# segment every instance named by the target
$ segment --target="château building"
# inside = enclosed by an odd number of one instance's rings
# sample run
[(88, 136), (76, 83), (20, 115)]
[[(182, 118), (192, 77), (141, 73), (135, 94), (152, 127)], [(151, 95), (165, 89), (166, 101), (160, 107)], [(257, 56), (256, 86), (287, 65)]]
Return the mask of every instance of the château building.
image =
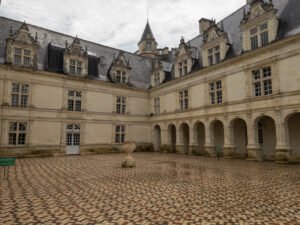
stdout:
[(137, 53), (130, 53), (32, 25), (0, 17), (0, 155), (4, 156), (84, 154), (105, 152), (119, 149), (120, 145), (126, 141), (135, 141), (140, 151), (149, 150), (215, 156), (218, 151), (225, 157), (236, 157), (254, 160), (270, 160), (278, 162), (287, 162), (300, 161), (300, 16), (299, 12), (300, 4), (299, 0), (248, 0), (244, 6), (220, 21), (203, 18), (199, 20), (199, 35), (188, 41), (182, 37), (177, 48), (158, 48), (158, 43), (148, 21), (138, 45)]

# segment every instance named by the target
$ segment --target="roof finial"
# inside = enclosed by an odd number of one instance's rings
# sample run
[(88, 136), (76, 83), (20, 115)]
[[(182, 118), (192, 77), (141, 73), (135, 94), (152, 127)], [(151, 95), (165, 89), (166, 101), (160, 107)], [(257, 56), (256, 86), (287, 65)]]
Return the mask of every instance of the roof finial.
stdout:
[(224, 30), (224, 23), (225, 22), (221, 21), (221, 29)]
[(38, 35), (36, 31), (35, 38), (36, 42), (38, 39)]
[(10, 33), (9, 33), (11, 37), (13, 34), (13, 30), (11, 25), (10, 27)]
[(65, 46), (66, 49), (68, 47), (68, 43), (66, 39)]

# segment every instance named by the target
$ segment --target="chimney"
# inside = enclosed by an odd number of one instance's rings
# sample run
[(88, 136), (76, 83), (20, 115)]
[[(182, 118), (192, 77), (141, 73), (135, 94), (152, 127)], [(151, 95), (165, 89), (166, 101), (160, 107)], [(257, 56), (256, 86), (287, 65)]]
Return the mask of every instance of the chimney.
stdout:
[(203, 34), (209, 27), (215, 23), (213, 20), (210, 20), (205, 18), (201, 18), (199, 21), (199, 30), (200, 34)]

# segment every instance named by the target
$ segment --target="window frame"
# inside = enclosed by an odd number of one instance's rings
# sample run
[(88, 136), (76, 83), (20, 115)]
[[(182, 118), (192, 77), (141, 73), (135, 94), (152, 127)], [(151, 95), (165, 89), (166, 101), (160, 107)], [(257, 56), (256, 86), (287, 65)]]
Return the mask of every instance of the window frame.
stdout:
[[(31, 49), (18, 46), (13, 46), (13, 60), (12, 60), (14, 65), (19, 65), (27, 67), (31, 67), (32, 66), (33, 54), (33, 50)], [(16, 55), (18, 58), (18, 62), (16, 62)], [(19, 51), (20, 52), (16, 52), (17, 48)]]
[[(12, 82), (11, 87), (11, 107), (29, 108), (27, 107), (29, 107), (30, 85), (26, 83), (24, 83)], [(17, 86), (19, 88), (14, 88), (15, 85), (15, 87)]]
[(115, 132), (114, 139), (115, 143), (119, 144), (123, 144), (126, 140), (126, 126), (122, 124), (119, 124), (115, 126)]
[(74, 75), (79, 75), (79, 76), (83, 75), (83, 63), (84, 65), (83, 61), (77, 59), (71, 58), (69, 60), (69, 74)]
[[(28, 133), (27, 135), (28, 127), (28, 123), (26, 122), (9, 122), (8, 127), (9, 125), (8, 134), (8, 145), (15, 146), (25, 146), (27, 143), (27, 139)], [(14, 124), (15, 129), (11, 130), (11, 129)], [(21, 129), (21, 125), (23, 125), (25, 129)]]
[(155, 98), (154, 101), (154, 111), (156, 115), (160, 114), (160, 98), (158, 97), (159, 98)]
[(185, 110), (189, 109), (189, 96), (188, 89), (182, 89), (184, 90), (180, 90), (179, 93), (179, 106), (180, 110)]
[(116, 114), (126, 114), (126, 102), (127, 98), (123, 96), (117, 96), (116, 99)]
[(214, 80), (216, 81), (209, 82), (209, 92), (210, 104), (213, 105), (222, 104), (224, 100), (223, 91), (223, 84), (222, 80)]
[[(74, 112), (82, 112), (82, 100), (83, 93), (82, 91), (74, 90), (68, 90), (67, 93), (67, 111)], [(71, 94), (72, 92), (74, 93), (73, 95)]]
[(263, 66), (265, 67), (258, 68), (251, 71), (252, 81), (253, 98), (254, 97), (270, 96), (273, 95), (273, 90), (272, 71), (272, 67), (270, 66)]

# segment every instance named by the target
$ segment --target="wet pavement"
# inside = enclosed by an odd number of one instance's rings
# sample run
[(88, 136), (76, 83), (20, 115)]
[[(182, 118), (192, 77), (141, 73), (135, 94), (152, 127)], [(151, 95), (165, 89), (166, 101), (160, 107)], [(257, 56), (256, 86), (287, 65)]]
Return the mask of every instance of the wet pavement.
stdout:
[(156, 225), (179, 224), (208, 224), (212, 225), (231, 224), (247, 224), (252, 225), (283, 224), (287, 225), (300, 224), (300, 165), (281, 165), (265, 162), (251, 162), (243, 160), (231, 160), (171, 154), (139, 153), (134, 155), (137, 161), (137, 168), (131, 169), (122, 169), (120, 165), (124, 155), (116, 154), (47, 158), (18, 159), (15, 167), (10, 168), (8, 181), (1, 180), (0, 224), (121, 224)]

